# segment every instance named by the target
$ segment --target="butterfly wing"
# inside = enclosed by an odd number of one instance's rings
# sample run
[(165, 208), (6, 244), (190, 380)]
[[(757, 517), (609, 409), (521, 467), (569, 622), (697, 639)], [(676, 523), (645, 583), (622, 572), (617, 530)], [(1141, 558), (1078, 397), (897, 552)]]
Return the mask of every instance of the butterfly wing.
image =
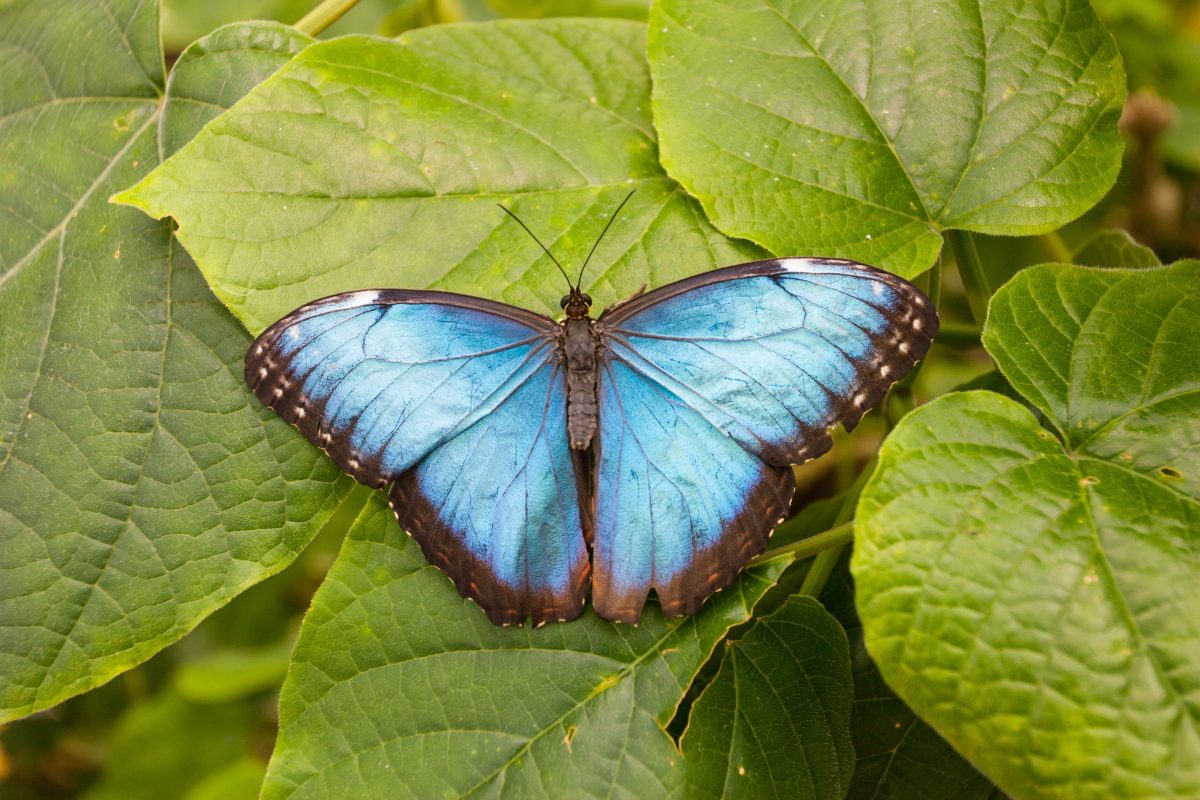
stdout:
[(728, 584), (749, 558), (763, 550), (769, 534), (787, 510), (793, 488), (787, 466), (819, 456), (831, 447), (830, 428), (839, 422), (850, 428), (925, 354), (938, 327), (933, 305), (911, 284), (893, 275), (854, 262), (826, 259), (779, 259), (729, 267), (672, 284), (604, 311), (597, 323), (605, 345), (600, 394), (599, 454), (596, 468), (593, 601), (601, 616), (636, 622), (648, 589), (655, 588), (666, 614), (692, 613), (708, 595)]
[(581, 519), (579, 481), (566, 436), (564, 382), (555, 356), (559, 326), (547, 317), (492, 301), (441, 292), (383, 290), (345, 293), (305, 305), (267, 329), (251, 347), (245, 362), (246, 379), (258, 397), (297, 427), (355, 479), (377, 488), (393, 482), (389, 498), (400, 522), (419, 542), (428, 559), (450, 576), (463, 595), (475, 599), (496, 623), (517, 623), (531, 614), (536, 622), (579, 615), (589, 569)]

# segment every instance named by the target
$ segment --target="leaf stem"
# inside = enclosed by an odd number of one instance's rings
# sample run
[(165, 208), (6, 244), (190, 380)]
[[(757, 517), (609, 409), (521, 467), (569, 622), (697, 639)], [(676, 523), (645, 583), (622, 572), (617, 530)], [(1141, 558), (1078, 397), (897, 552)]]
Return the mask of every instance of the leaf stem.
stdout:
[[(802, 583), (798, 594), (818, 598), (831, 574), (853, 537), (852, 528), (846, 541), (823, 550), (817, 555)], [(877, 454), (872, 456), (864, 466), (851, 489), (847, 492), (835, 521), (835, 529), (842, 525), (853, 525), (852, 521), (860, 494), (875, 468), (878, 458)]]
[(322, 32), (357, 4), (358, 0), (322, 0), (319, 5), (297, 22), (294, 27), (304, 33), (315, 36)]
[(820, 533), (780, 547), (768, 550), (751, 560), (747, 566), (756, 566), (784, 555), (792, 555), (793, 560), (800, 560), (814, 556), (834, 547), (839, 548), (852, 540), (853, 534), (853, 522), (845, 522)]
[(937, 340), (941, 345), (958, 349), (967, 349), (981, 346), (980, 333), (974, 326), (950, 323), (943, 323), (940, 327)]
[(959, 273), (965, 287), (969, 305), (978, 326), (982, 329), (987, 316), (987, 307), (992, 291), (978, 254), (974, 240), (969, 232), (949, 229), (944, 233), (955, 255)]
[(1074, 255), (1060, 234), (1055, 230), (1038, 237), (1038, 244), (1048, 258), (1057, 263), (1070, 264), (1074, 262)]

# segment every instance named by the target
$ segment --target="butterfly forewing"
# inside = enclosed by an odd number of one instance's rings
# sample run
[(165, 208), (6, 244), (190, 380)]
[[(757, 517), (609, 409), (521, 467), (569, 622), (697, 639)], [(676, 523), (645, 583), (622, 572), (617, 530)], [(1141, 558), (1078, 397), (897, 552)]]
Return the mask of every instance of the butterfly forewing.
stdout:
[(532, 615), (535, 622), (576, 617), (582, 609), (589, 568), (581, 521), (579, 483), (566, 438), (565, 388), (557, 358), (559, 326), (552, 319), (499, 303), (447, 293), (389, 290), (347, 293), (305, 305), (268, 329), (252, 346), (246, 361), (246, 378), (260, 399), (293, 423), (356, 479), (376, 487), (395, 482), (389, 496), (401, 524), (417, 539), (429, 560), (447, 573), (464, 595), (477, 600), (495, 623), (517, 623)]

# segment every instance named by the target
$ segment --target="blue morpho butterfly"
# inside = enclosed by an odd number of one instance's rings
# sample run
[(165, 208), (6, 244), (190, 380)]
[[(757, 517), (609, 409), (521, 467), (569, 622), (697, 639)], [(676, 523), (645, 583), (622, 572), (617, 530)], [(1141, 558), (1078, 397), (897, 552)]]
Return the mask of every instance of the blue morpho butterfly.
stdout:
[(582, 613), (590, 579), (593, 606), (602, 618), (636, 624), (652, 588), (666, 616), (693, 615), (709, 595), (729, 584), (787, 514), (795, 487), (790, 466), (821, 455), (831, 447), (830, 428), (839, 422), (851, 429), (926, 352), (939, 325), (932, 303), (908, 281), (854, 261), (820, 258), (780, 258), (716, 269), (619, 302), (593, 319), (577, 279), (561, 302), (563, 321), (491, 300), (445, 292), (387, 289), (347, 292), (305, 304), (264, 331), (246, 355), (245, 376), (255, 393), (357, 480), (375, 488), (391, 484), (389, 499), (397, 518), (435, 564), (498, 625), (573, 619)]

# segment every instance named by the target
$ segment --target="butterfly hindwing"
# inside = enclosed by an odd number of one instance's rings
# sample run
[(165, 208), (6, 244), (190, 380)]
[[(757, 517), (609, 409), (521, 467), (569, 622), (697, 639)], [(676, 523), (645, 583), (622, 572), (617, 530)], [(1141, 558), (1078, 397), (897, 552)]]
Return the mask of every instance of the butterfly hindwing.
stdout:
[(746, 451), (678, 397), (615, 359), (602, 366), (599, 399), (601, 431), (597, 453), (595, 525), (593, 556), (593, 605), (603, 618), (636, 624), (648, 591), (654, 587), (665, 614), (673, 616), (694, 614), (708, 595), (730, 583), (747, 560), (764, 549), (769, 533), (787, 514), (795, 486), (791, 469), (767, 464)]
[(648, 588), (655, 588), (667, 615), (692, 613), (705, 597), (728, 584), (749, 559), (763, 550), (770, 532), (786, 512), (792, 489), (790, 465), (819, 456), (831, 447), (830, 428), (840, 422), (850, 429), (926, 352), (938, 326), (933, 306), (915, 287), (895, 276), (854, 262), (826, 259), (780, 259), (725, 268), (672, 284), (608, 309), (596, 323), (604, 344), (595, 489), (594, 602), (602, 615), (635, 622)]
[(286, 418), (358, 480), (374, 487), (394, 483), (389, 496), (401, 524), (417, 539), (430, 561), (448, 574), (464, 595), (477, 600), (495, 623), (518, 623), (531, 614), (535, 622), (577, 616), (582, 608), (589, 568), (581, 520), (578, 466), (567, 445), (564, 381), (555, 355), (559, 326), (548, 317), (486, 300), (438, 292), (384, 290), (346, 293), (307, 304), (273, 325), (252, 346), (246, 358), (246, 379), (259, 398)]
[(516, 624), (531, 616), (534, 624), (576, 618), (582, 611), (590, 569), (584, 537), (575, 465), (566, 434), (566, 396), (563, 377), (557, 365), (546, 364), (493, 412), (428, 455), (394, 484), (389, 497), (401, 525), (418, 540), (429, 562), (449, 574), (462, 594), (476, 600), (496, 624)]

